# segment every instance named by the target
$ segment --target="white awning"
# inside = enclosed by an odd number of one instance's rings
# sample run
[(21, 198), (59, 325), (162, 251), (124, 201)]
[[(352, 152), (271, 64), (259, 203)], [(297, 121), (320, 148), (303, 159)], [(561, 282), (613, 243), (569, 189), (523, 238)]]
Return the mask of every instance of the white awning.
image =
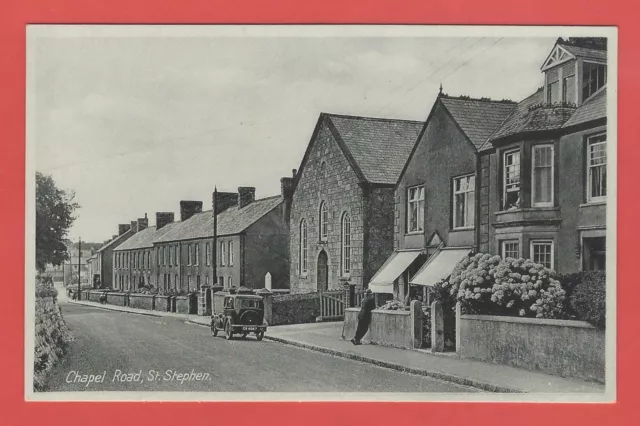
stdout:
[(456, 264), (471, 253), (471, 249), (467, 248), (446, 248), (439, 251), (433, 255), (410, 281), (410, 284), (429, 286), (433, 286), (438, 282), (448, 277), (451, 273)]
[(393, 294), (393, 283), (411, 264), (420, 254), (422, 250), (412, 250), (410, 251), (395, 251), (387, 260), (374, 276), (370, 282), (368, 288), (374, 293), (388, 293)]

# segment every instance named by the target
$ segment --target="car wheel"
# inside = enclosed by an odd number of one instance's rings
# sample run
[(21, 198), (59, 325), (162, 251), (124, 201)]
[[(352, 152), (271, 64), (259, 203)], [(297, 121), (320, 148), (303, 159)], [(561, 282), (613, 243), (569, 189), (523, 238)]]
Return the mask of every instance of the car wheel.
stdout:
[(225, 323), (225, 336), (226, 340), (231, 340), (233, 337), (233, 333), (230, 320)]
[(263, 339), (264, 335), (264, 331), (260, 331), (256, 332), (256, 338), (259, 342), (260, 341)]

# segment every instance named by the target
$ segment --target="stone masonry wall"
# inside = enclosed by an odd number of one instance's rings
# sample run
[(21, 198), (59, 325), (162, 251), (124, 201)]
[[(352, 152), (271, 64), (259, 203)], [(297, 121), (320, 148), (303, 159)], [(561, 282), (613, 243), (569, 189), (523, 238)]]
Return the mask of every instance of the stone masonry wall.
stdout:
[(65, 352), (68, 330), (57, 302), (57, 292), (49, 283), (39, 282), (36, 284), (35, 315), (34, 375), (33, 380), (34, 391), (41, 391), (45, 390), (45, 384), (47, 375), (54, 365)]
[(366, 200), (365, 241), (365, 250), (363, 274), (363, 282), (366, 287), (369, 281), (392, 253), (394, 248), (394, 219), (395, 215), (394, 200), (394, 189), (391, 187), (378, 187), (367, 190)]
[[(290, 282), (292, 294), (317, 291), (317, 259), (322, 250), (327, 251), (329, 270), (328, 289), (342, 289), (342, 280), (347, 279), (359, 288), (363, 286), (363, 195), (358, 178), (326, 124), (323, 123), (317, 134), (316, 140), (304, 167), (293, 196), (290, 227)], [(341, 273), (341, 220), (345, 212), (350, 213), (351, 221), (352, 249), (351, 254), (351, 272), (349, 277), (343, 277)], [(306, 219), (308, 242), (308, 272), (306, 276), (300, 274), (299, 261), (300, 224), (302, 219)], [(319, 221), (319, 209), (322, 201), (327, 203), (329, 212), (328, 237), (326, 242), (320, 242)]]

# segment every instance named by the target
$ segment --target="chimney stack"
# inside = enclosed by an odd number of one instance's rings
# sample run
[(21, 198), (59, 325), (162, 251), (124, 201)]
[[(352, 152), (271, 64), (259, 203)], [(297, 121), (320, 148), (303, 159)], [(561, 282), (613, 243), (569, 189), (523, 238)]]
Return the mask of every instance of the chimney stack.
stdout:
[(281, 194), (283, 201), (283, 219), (288, 226), (289, 223), (290, 215), (293, 195), (294, 181), (294, 177), (282, 177), (281, 180)]
[(127, 232), (130, 228), (130, 224), (119, 224), (118, 227), (118, 236), (122, 235)]
[(174, 213), (172, 212), (157, 212), (156, 215), (156, 230), (160, 229), (169, 223), (173, 223), (174, 221)]
[[(229, 208), (238, 204), (239, 197), (238, 193), (234, 192), (214, 192), (212, 196), (212, 206), (213, 212), (218, 214), (228, 209)], [(217, 199), (215, 198), (217, 193)]]
[(182, 200), (180, 203), (180, 213), (181, 221), (183, 222), (187, 220), (195, 214), (202, 212), (202, 208), (203, 204), (201, 201), (186, 201)]
[(138, 232), (148, 228), (148, 218), (146, 212), (144, 218), (138, 218), (137, 222), (137, 226)]
[(238, 208), (240, 209), (244, 207), (254, 201), (255, 201), (255, 187), (238, 187)]
[(138, 224), (137, 220), (135, 221), (131, 221), (131, 225), (130, 228), (133, 234), (138, 232)]

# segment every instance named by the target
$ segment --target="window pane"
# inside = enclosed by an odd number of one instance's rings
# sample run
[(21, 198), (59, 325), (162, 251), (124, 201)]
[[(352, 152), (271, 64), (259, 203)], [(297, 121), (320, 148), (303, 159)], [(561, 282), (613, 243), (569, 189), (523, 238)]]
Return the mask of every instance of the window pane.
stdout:
[(574, 103), (576, 102), (575, 93), (576, 93), (575, 88), (575, 76), (572, 75), (564, 78), (563, 83), (563, 102), (569, 102)]
[(465, 227), (465, 194), (455, 194), (455, 221), (454, 226), (455, 228), (460, 227)]
[(548, 83), (547, 90), (547, 101), (550, 103), (555, 103), (559, 102), (560, 96), (559, 89), (558, 91), (559, 85), (558, 81), (556, 81), (549, 84)]

